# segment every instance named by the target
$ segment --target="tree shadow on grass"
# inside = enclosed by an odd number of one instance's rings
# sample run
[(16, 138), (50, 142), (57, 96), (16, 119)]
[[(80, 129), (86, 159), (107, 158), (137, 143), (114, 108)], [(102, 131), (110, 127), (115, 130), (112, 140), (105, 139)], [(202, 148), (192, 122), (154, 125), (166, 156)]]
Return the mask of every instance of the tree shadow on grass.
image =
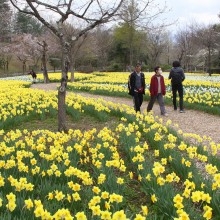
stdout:
[[(109, 120), (104, 122), (100, 121), (93, 117), (86, 115), (81, 116), (79, 120), (75, 120), (69, 115), (67, 115), (66, 121), (68, 130), (69, 129), (77, 130), (78, 129), (82, 131), (86, 131), (95, 128), (98, 130), (100, 130), (106, 127), (113, 129), (117, 126), (118, 122), (118, 118), (116, 118), (110, 117)], [(17, 129), (22, 130), (27, 129), (28, 131), (39, 130), (48, 130), (53, 132), (57, 132), (58, 130), (58, 121), (56, 117), (52, 118), (50, 117), (43, 120), (33, 120), (25, 122), (25, 121), (21, 123), (17, 126), (13, 127), (13, 129), (5, 129), (6, 132), (10, 130), (14, 130)]]

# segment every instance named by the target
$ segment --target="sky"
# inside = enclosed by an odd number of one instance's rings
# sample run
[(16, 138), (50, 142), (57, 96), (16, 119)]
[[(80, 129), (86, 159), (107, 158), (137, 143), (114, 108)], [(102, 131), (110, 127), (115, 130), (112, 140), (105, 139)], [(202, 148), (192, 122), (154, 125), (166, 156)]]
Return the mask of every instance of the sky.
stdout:
[[(216, 23), (220, 23), (220, 19), (218, 18), (218, 14), (220, 14), (220, 0), (139, 0), (138, 2), (146, 3), (147, 1), (152, 2), (153, 2), (152, 7), (148, 8), (153, 15), (154, 13), (154, 9), (158, 7), (156, 6), (154, 7), (155, 4), (158, 4), (161, 8), (166, 4), (169, 11), (161, 16), (159, 16), (160, 21), (161, 19), (163, 22), (165, 17), (166, 18), (166, 22), (164, 23), (172, 23), (177, 20), (177, 21), (174, 25), (167, 27), (169, 31), (173, 31), (175, 32), (178, 28), (179, 27), (184, 27), (188, 24), (190, 24), (194, 21), (200, 24), (204, 24), (206, 25)], [(103, 0), (100, 2), (108, 4), (107, 5), (111, 3), (112, 4), (115, 2), (119, 2), (119, 0)], [(43, 2), (48, 2), (50, 1), (48, 0), (43, 0)], [(58, 2), (58, 0), (49, 0), (53, 1)], [(157, 21), (160, 23), (162, 22)]]
[[(178, 26), (186, 26), (186, 24), (189, 24), (193, 22), (191, 21), (195, 21), (200, 24), (201, 23), (206, 25), (216, 23), (220, 23), (220, 19), (218, 18), (218, 14), (220, 14), (220, 1), (218, 0), (166, 0), (166, 3), (166, 4), (171, 11), (169, 12), (165, 15), (170, 22), (175, 21), (173, 20), (178, 19), (178, 22), (174, 25), (170, 27), (171, 30), (176, 28)], [(164, 5), (165, 1), (165, 0), (156, 0), (160, 5)]]

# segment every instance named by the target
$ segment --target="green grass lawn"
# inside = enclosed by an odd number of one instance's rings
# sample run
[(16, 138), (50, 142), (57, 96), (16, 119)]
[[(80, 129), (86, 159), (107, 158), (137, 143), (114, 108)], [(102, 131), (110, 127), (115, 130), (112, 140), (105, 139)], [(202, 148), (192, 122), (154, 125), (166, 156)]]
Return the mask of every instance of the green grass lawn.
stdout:
[[(66, 121), (68, 129), (72, 129), (74, 130), (78, 129), (82, 131), (82, 132), (88, 130), (95, 128), (98, 130), (100, 130), (105, 127), (111, 128), (112, 129), (117, 125), (118, 119), (118, 118), (111, 117), (108, 121), (101, 121), (91, 116), (83, 114), (83, 116), (81, 116), (79, 120), (74, 120), (71, 116), (67, 115)], [(25, 121), (21, 123), (15, 127), (13, 127), (13, 130), (18, 129), (22, 130), (24, 129), (28, 129), (26, 130), (31, 131), (41, 129), (49, 130), (53, 132), (59, 131), (58, 130), (58, 119), (54, 117), (54, 118), (49, 117), (43, 120), (37, 120), (37, 119), (29, 121)], [(5, 129), (6, 132), (12, 128), (8, 129)]]

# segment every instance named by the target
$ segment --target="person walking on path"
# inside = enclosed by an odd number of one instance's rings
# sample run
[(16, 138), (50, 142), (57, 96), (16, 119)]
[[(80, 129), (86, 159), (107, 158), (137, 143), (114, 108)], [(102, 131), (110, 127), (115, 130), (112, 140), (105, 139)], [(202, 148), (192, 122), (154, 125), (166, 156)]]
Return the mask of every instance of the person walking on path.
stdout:
[(37, 74), (36, 73), (33, 69), (27, 74), (30, 74), (31, 75), (33, 79), (33, 83), (36, 83)]
[(154, 69), (155, 73), (151, 78), (150, 87), (150, 100), (147, 107), (147, 112), (149, 112), (151, 111), (156, 100), (156, 98), (158, 102), (160, 107), (161, 115), (168, 116), (165, 109), (164, 100), (163, 96), (166, 94), (166, 89), (164, 81), (164, 77), (160, 74), (162, 74), (162, 69), (158, 66), (157, 65)]
[(177, 92), (178, 90), (179, 99), (179, 103), (180, 113), (184, 113), (183, 104), (183, 87), (182, 83), (185, 79), (185, 75), (183, 69), (179, 66), (181, 66), (179, 61), (174, 61), (173, 64), (173, 68), (171, 70), (168, 78), (171, 79), (172, 92), (173, 98), (173, 104), (174, 110), (177, 110), (177, 105), (176, 100)]
[(134, 108), (136, 112), (140, 112), (140, 108), (143, 102), (143, 96), (145, 93), (145, 77), (143, 72), (141, 72), (141, 64), (138, 63), (135, 68), (135, 70), (134, 72), (130, 74), (128, 84), (129, 94), (133, 97), (134, 107)]

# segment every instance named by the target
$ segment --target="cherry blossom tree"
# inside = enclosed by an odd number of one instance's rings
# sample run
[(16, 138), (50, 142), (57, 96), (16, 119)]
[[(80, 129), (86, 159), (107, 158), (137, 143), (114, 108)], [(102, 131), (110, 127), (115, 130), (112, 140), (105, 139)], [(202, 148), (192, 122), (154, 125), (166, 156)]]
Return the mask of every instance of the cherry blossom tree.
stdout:
[(28, 63), (32, 65), (30, 66), (36, 67), (40, 59), (41, 55), (41, 53), (39, 49), (38, 40), (35, 36), (34, 38), (31, 34), (22, 34), (20, 35), (14, 35), (12, 39), (12, 48), (13, 52), (22, 64), (23, 73), (24, 75), (27, 70), (27, 62), (30, 62)]

